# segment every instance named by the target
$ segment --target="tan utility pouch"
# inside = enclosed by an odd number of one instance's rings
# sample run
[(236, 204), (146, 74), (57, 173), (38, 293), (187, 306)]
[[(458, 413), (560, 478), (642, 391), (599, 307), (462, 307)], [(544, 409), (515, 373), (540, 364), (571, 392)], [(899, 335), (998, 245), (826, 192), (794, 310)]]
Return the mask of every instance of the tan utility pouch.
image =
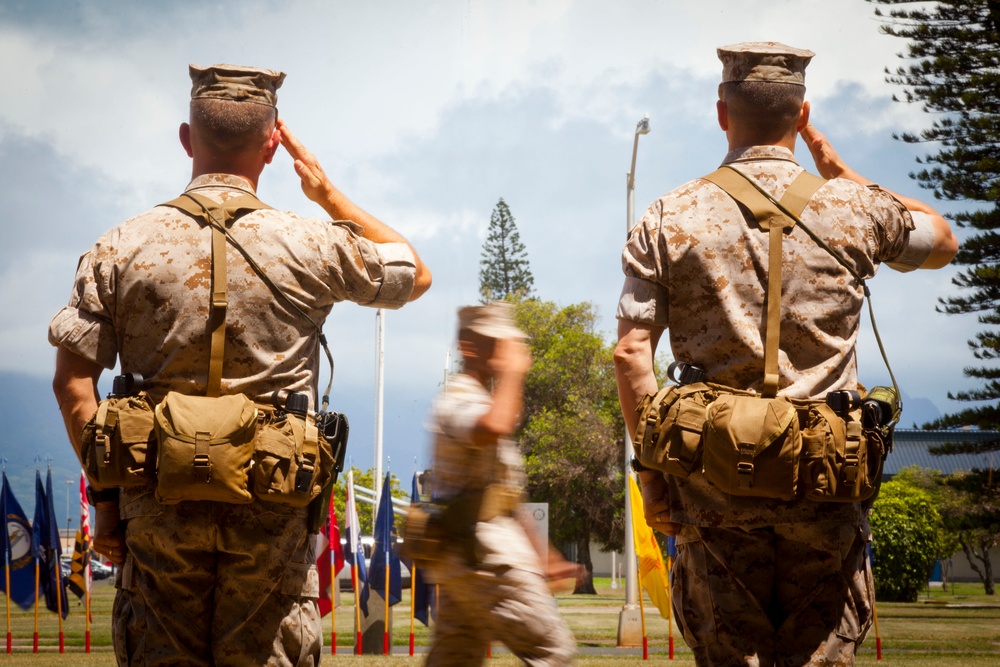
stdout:
[(709, 482), (726, 494), (792, 500), (798, 492), (798, 472), (802, 443), (799, 431), (798, 414), (794, 404), (782, 398), (767, 398), (725, 393), (708, 406), (704, 458), (704, 475)]
[(879, 432), (862, 429), (861, 408), (847, 412), (846, 419), (839, 416), (824, 402), (813, 402), (806, 410), (802, 433), (802, 478), (806, 499), (822, 502), (859, 502), (867, 499), (875, 492), (881, 463), (885, 454), (883, 440)]
[(445, 514), (446, 510), (441, 504), (422, 503), (411, 503), (401, 527), (400, 535), (402, 539), (400, 546), (400, 556), (409, 559), (419, 567), (426, 567), (443, 560), (449, 552), (449, 545), (452, 541), (449, 537)]
[(261, 409), (262, 415), (261, 424), (256, 436), (253, 457), (253, 493), (258, 499), (296, 507), (303, 507), (320, 494), (326, 484), (330, 481), (334, 462), (332, 448), (325, 438), (320, 436), (313, 417), (309, 416), (304, 419), (298, 415), (280, 411)]
[(633, 443), (637, 458), (643, 466), (680, 477), (687, 477), (700, 466), (703, 434), (706, 421), (706, 407), (717, 395), (718, 391), (708, 383), (698, 382), (686, 385), (673, 385), (660, 389), (656, 395), (647, 395), (636, 408), (640, 415)]
[(163, 504), (174, 504), (184, 501), (201, 500), (245, 504), (253, 501), (248, 485), (258, 414), (256, 405), (243, 394), (214, 397), (192, 396), (171, 392), (155, 408), (155, 431), (158, 442), (156, 499)]
[(149, 484), (155, 477), (155, 440), (153, 436), (154, 411), (151, 401), (144, 391), (137, 395), (111, 398), (101, 401), (95, 414), (84, 427), (82, 434), (82, 462), (89, 480), (102, 487), (131, 487)]

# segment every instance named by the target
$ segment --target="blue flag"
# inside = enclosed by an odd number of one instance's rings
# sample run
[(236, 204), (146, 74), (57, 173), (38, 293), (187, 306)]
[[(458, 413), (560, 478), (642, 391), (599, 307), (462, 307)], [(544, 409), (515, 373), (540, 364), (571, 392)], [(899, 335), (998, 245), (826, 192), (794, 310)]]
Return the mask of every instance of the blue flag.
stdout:
[[(435, 589), (434, 585), (427, 582), (423, 570), (416, 567), (407, 560), (406, 565), (411, 569), (411, 594), (414, 611), (414, 617), (426, 626), (428, 625), (432, 607)], [(417, 480), (417, 473), (414, 472), (411, 484), (411, 503), (420, 502)]]
[[(10, 599), (24, 609), (30, 609), (35, 602), (34, 579), (34, 552), (31, 527), (23, 510), (12, 493), (4, 470), (2, 490), (0, 494), (0, 514), (4, 516), (6, 530), (1, 531), (3, 543), (2, 549), (5, 566), (9, 567), (10, 577)], [(6, 577), (0, 577), (0, 590), (6, 592)]]
[(60, 601), (63, 619), (67, 616), (69, 611), (66, 593), (66, 582), (62, 579), (60, 566), (61, 548), (57, 521), (54, 510), (51, 474), (51, 470), (48, 471), (44, 490), (39, 473), (36, 469), (36, 500), (34, 520), (32, 530), (35, 552), (40, 568), (40, 584), (45, 596), (46, 607), (51, 611), (57, 612)]
[[(383, 485), (374, 528), (374, 543), (368, 579), (360, 597), (361, 610), (368, 616), (369, 587), (377, 592), (393, 606), (402, 600), (400, 560), (395, 547), (397, 534), (395, 528), (390, 485), (390, 476), (387, 472)], [(389, 591), (387, 596), (385, 589), (386, 583), (386, 567), (389, 567)]]

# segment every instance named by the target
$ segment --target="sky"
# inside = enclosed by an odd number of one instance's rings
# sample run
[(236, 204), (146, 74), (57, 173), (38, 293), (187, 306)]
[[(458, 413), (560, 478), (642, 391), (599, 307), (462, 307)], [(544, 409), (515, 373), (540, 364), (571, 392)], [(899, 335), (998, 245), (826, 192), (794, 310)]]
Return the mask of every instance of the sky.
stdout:
[[(648, 112), (652, 132), (639, 138), (635, 189), (636, 217), (664, 192), (715, 169), (726, 153), (725, 135), (717, 127), (714, 104), (721, 71), (715, 47), (743, 41), (777, 41), (816, 52), (805, 80), (814, 123), (856, 171), (902, 194), (930, 199), (907, 175), (929, 149), (892, 140), (892, 132), (920, 130), (932, 120), (917, 106), (894, 102), (883, 69), (900, 67), (904, 41), (880, 34), (872, 5), (864, 0), (673, 0), (319, 0), (214, 2), (210, 0), (65, 2), (0, 0), (0, 61), (7, 63), (0, 101), (0, 197), (4, 213), (0, 245), (0, 372), (51, 378), (54, 352), (45, 339), (48, 322), (67, 300), (78, 257), (108, 228), (180, 193), (190, 178), (190, 163), (176, 136), (186, 117), (189, 91), (188, 64), (236, 63), (282, 70), (288, 75), (279, 93), (279, 112), (348, 197), (407, 237), (434, 274), (434, 286), (422, 299), (385, 315), (384, 465), (402, 477), (430, 462), (424, 418), (448, 365), (457, 308), (477, 301), (480, 254), (492, 210), (500, 196), (508, 203), (528, 252), (538, 297), (563, 305), (592, 301), (609, 341), (616, 327), (614, 312), (622, 281), (620, 253), (626, 230), (626, 184), (636, 123)], [(961, 372), (973, 360), (966, 344), (978, 329), (974, 318), (936, 314), (936, 299), (957, 293), (950, 280), (958, 271), (949, 269), (900, 275), (886, 268), (871, 282), (877, 323), (908, 406), (904, 426), (963, 408), (945, 394), (974, 386)], [(349, 303), (336, 306), (325, 328), (337, 363), (333, 403), (351, 418), (350, 463), (363, 469), (374, 465), (376, 312)], [(267, 204), (311, 215), (323, 213), (302, 195), (288, 155), (281, 150), (261, 178), (258, 194)], [(868, 385), (890, 384), (866, 319), (859, 349), (861, 381)], [(816, 171), (803, 145), (796, 152), (804, 166)], [(943, 213), (961, 208), (941, 202)]]

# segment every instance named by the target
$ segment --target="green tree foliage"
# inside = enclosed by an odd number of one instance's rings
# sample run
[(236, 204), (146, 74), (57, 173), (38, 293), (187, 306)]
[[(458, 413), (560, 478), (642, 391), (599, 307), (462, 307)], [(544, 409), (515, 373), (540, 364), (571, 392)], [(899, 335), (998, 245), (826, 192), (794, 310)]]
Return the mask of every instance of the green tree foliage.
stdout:
[(880, 494), (873, 507), (870, 519), (872, 535), (874, 579), (877, 599), (898, 602), (915, 602), (920, 592), (926, 585), (934, 565), (942, 553), (941, 534), (941, 518), (930, 493), (906, 479), (895, 478), (882, 485)]
[(483, 245), (480, 262), (480, 293), (483, 304), (494, 300), (506, 300), (512, 298), (522, 299), (530, 296), (533, 290), (534, 279), (530, 269), (525, 246), (521, 241), (514, 218), (503, 198), (500, 197), (491, 215), (487, 238)]
[[(342, 536), (345, 536), (347, 470), (339, 475), (334, 490), (334, 504), (339, 528)], [(373, 506), (367, 502), (362, 502), (360, 494), (356, 504), (362, 536), (373, 536), (374, 514)], [(374, 490), (375, 486), (374, 480), (375, 472), (373, 467), (364, 472), (352, 466), (355, 485)], [(393, 474), (390, 478), (390, 492), (394, 497), (408, 500), (410, 496), (408, 482), (405, 489), (401, 486), (399, 479)], [(399, 520), (397, 516), (397, 530), (399, 527)]]
[(596, 331), (597, 313), (592, 303), (581, 303), (562, 308), (551, 302), (524, 300), (516, 305), (515, 320), (528, 335), (534, 364), (526, 380), (525, 393), (525, 416), (517, 436), (525, 457), (529, 496), (532, 501), (550, 503), (550, 536), (555, 542), (576, 544), (578, 561), (587, 568), (587, 579), (575, 592), (594, 593), (590, 544), (595, 542), (607, 548), (620, 549), (624, 536), (623, 422), (620, 415), (612, 364), (613, 347)]
[(959, 551), (963, 552), (972, 569), (979, 577), (988, 596), (996, 594), (989, 551), (1000, 543), (1000, 509), (995, 502), (1000, 479), (988, 471), (960, 472), (948, 475), (936, 470), (923, 469), (913, 466), (902, 470), (895, 478), (917, 486), (929, 493), (940, 512), (942, 521), (939, 536), (941, 547), (940, 558), (947, 558)]
[(950, 492), (940, 510), (946, 527), (955, 536), (971, 567), (979, 577), (987, 595), (995, 595), (995, 589), (990, 550), (1000, 544), (1000, 504), (996, 503), (1000, 495), (1000, 479), (993, 471), (974, 470), (970, 472), (955, 473), (944, 478), (943, 482)]
[[(907, 40), (907, 48), (900, 56), (908, 63), (887, 75), (887, 80), (904, 88), (904, 101), (922, 104), (925, 112), (935, 115), (930, 127), (918, 133), (904, 133), (896, 137), (908, 143), (937, 143), (938, 151), (918, 161), (923, 167), (911, 176), (922, 186), (933, 191), (936, 198), (974, 203), (974, 207), (950, 217), (958, 226), (974, 230), (957, 254), (956, 263), (968, 267), (952, 280), (966, 295), (942, 299), (939, 310), (949, 314), (975, 314), (985, 329), (968, 342), (974, 357), (986, 364), (964, 369), (965, 375), (983, 382), (980, 389), (949, 394), (954, 400), (986, 403), (942, 418), (928, 425), (934, 429), (973, 423), (990, 429), (1000, 426), (1000, 369), (994, 364), (1000, 356), (1000, 248), (1000, 0), (941, 0), (931, 3), (908, 0), (868, 0), (879, 5), (892, 5), (886, 16), (877, 6), (875, 14), (883, 19), (882, 33)], [(1000, 449), (1000, 440), (980, 444), (979, 451)]]

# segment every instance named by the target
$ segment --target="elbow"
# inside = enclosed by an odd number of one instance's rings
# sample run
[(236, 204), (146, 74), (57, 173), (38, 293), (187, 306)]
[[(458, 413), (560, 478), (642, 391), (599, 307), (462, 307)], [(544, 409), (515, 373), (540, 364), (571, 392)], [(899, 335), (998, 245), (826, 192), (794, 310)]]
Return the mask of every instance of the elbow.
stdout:
[(432, 284), (432, 274), (425, 264), (420, 262), (415, 275), (413, 289), (408, 300), (412, 302), (418, 299), (426, 293), (430, 288)]

